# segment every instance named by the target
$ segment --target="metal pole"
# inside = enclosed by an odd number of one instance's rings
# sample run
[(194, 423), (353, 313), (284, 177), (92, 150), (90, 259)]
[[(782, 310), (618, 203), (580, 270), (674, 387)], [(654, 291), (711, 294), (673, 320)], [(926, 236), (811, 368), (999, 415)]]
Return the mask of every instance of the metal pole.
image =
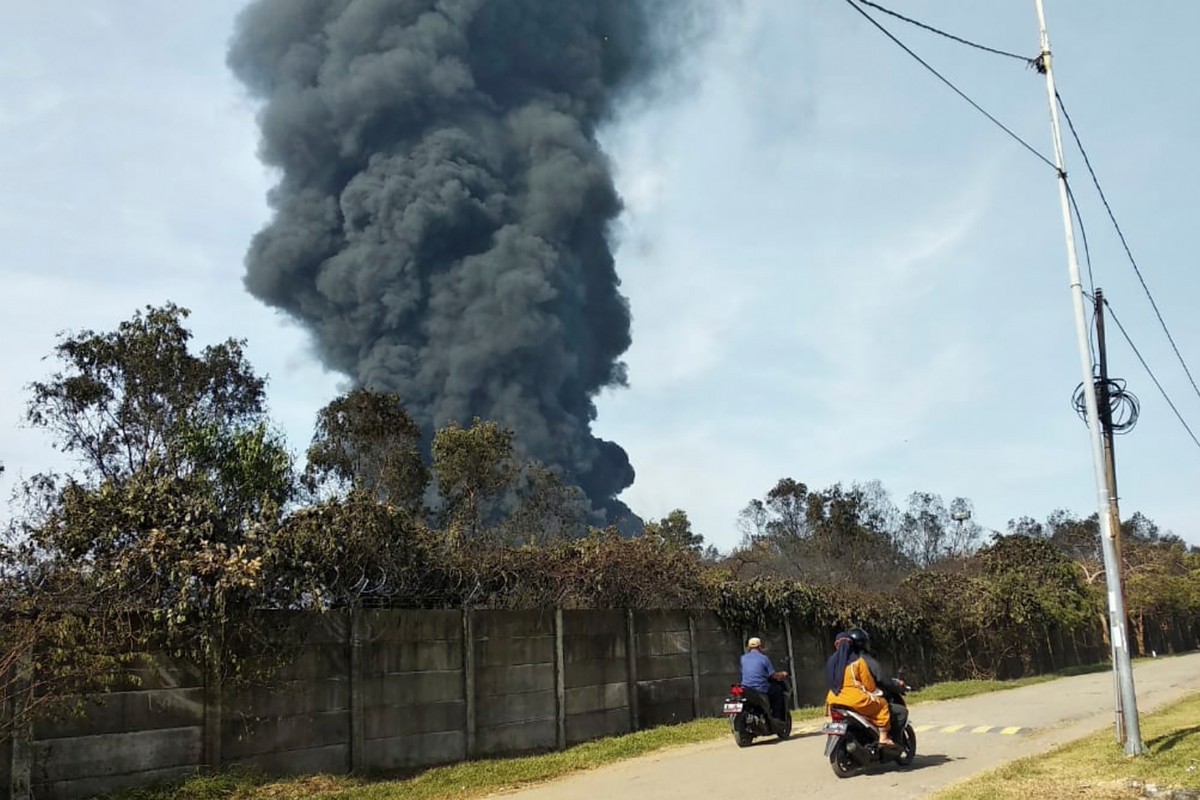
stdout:
[(1143, 752), (1132, 671), (1129, 655), (1124, 602), (1120, 590), (1109, 496), (1090, 350), (1088, 345), (1082, 286), (1073, 230), (1051, 56), (1042, 0), (1035, 0), (1040, 32), (1040, 63), (1045, 74), (1060, 198), (1068, 257), (1068, 268), (1077, 335), (1098, 500), (1098, 512), (1108, 594), (1110, 633), (1114, 654), (1114, 668), (1120, 689), (1122, 712), (1126, 734), (1124, 749), (1125, 755), (1137, 755)]
[[(1094, 314), (1099, 362), (1099, 374), (1097, 382), (1097, 401), (1102, 429), (1106, 472), (1106, 483), (1109, 494), (1110, 529), (1114, 531), (1114, 539), (1118, 582), (1122, 582), (1123, 561), (1121, 555), (1120, 520), (1116, 488), (1111, 401), (1109, 393), (1103, 311), (1103, 289), (1096, 288), (1094, 300)], [(1119, 678), (1114, 670), (1114, 684), (1116, 716), (1115, 730), (1117, 743), (1124, 745), (1126, 739)], [(1117, 656), (1116, 651), (1112, 647), (1112, 659), (1115, 666)], [(1120, 594), (1124, 598), (1123, 587), (1119, 587)]]
[(1114, 436), (1111, 404), (1109, 399), (1103, 291), (1097, 287), (1095, 299), (1095, 318), (1100, 376), (1101, 394), (1098, 398), (1099, 409), (1102, 417), (1106, 463), (1106, 476), (1110, 499), (1111, 521), (1113, 528), (1117, 563), (1121, 568), (1118, 572), (1118, 577), (1122, 585), (1123, 598), (1123, 570), (1122, 535), (1120, 525), (1119, 498), (1116, 481)]

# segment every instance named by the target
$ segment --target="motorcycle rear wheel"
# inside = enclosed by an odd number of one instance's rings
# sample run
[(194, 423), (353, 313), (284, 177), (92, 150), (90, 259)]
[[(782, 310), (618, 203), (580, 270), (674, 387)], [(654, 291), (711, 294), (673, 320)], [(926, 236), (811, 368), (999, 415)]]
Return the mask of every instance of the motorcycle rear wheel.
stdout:
[(900, 767), (906, 767), (912, 763), (916, 753), (916, 737), (914, 729), (911, 725), (906, 725), (903, 733), (904, 739), (904, 745), (902, 753), (895, 760)]
[(793, 726), (791, 715), (789, 714), (782, 729), (778, 735), (778, 739), (781, 741), (785, 741), (790, 738)]
[(735, 731), (734, 735), (735, 741), (738, 747), (743, 748), (751, 745), (754, 737), (750, 733), (743, 731)]
[(858, 771), (858, 766), (852, 756), (847, 752), (845, 740), (841, 738), (834, 747), (830, 754), (829, 758), (831, 767), (835, 775), (840, 778), (848, 778), (854, 776)]

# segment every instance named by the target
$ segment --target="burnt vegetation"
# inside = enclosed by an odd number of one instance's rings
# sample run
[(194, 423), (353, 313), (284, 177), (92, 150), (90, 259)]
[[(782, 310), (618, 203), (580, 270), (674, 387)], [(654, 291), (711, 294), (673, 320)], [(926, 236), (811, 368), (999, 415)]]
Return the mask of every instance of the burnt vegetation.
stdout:
[[(300, 609), (318, 613), (363, 606), (414, 608), (709, 608), (734, 629), (778, 626), (784, 618), (820, 634), (848, 624), (867, 625), (886, 649), (932, 678), (1017, 675), (1106, 656), (1104, 586), (1097, 520), (1056, 511), (1043, 520), (1016, 518), (1003, 533), (986, 531), (969, 520), (970, 502), (918, 491), (897, 506), (878, 481), (815, 489), (788, 477), (748, 504), (736, 520), (743, 538), (729, 553), (714, 550), (681, 509), (646, 523), (636, 535), (590, 525), (592, 507), (584, 493), (558, 470), (523, 456), (514, 432), (489, 419), (444, 426), (427, 443), (399, 395), (359, 387), (321, 408), (301, 465), (266, 413), (264, 386), (236, 339), (195, 350), (182, 307), (145, 308), (113, 331), (64, 334), (52, 355), (56, 370), (30, 388), (26, 421), (51, 433), (58, 448), (77, 459), (72, 473), (36, 475), (22, 485), (0, 549), (0, 694), (21, 699), (3, 725), (22, 725), (29, 715), (60, 711), (113, 684), (141, 652), (165, 651), (225, 670), (236, 681), (240, 664), (221, 647), (230, 635), (251, 640), (262, 609)], [(1135, 654), (1192, 649), (1200, 635), (1200, 552), (1136, 513), (1122, 525), (1123, 567)]]

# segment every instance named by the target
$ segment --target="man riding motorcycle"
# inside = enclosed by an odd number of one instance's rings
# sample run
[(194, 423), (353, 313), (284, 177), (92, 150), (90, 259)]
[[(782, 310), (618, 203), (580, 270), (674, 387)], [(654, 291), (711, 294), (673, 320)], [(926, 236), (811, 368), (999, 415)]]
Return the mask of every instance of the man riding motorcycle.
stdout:
[(880, 686), (901, 690), (904, 684), (887, 676), (880, 665), (868, 652), (870, 640), (868, 634), (859, 627), (838, 634), (835, 640), (835, 653), (827, 660), (826, 671), (828, 690), (826, 707), (835, 705), (847, 707), (868, 718), (879, 730), (879, 744), (884, 747), (898, 747), (891, 735), (891, 730), (902, 731), (907, 723), (908, 711), (905, 706), (888, 703), (882, 696)]
[(778, 719), (785, 719), (787, 714), (785, 704), (785, 695), (783, 683), (788, 677), (787, 671), (777, 671), (769, 658), (762, 650), (762, 640), (758, 637), (751, 637), (747, 643), (747, 651), (741, 658), (741, 685), (768, 696), (772, 716)]

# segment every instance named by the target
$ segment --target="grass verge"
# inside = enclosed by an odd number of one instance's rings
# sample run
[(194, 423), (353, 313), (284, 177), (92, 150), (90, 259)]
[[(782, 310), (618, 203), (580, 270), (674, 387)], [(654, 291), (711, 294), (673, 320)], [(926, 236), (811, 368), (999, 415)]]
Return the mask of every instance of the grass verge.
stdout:
[[(311, 798), (331, 800), (469, 800), (497, 792), (551, 780), (664, 749), (716, 739), (729, 735), (728, 723), (723, 719), (705, 719), (582, 744), (564, 751), (528, 757), (474, 761), (431, 769), (409, 779), (385, 780), (346, 776), (318, 776), (276, 781), (235, 773), (196, 777), (184, 783), (155, 788), (133, 790), (110, 796), (112, 800), (295, 800)], [(909, 694), (909, 704), (963, 698), (1052, 680), (1055, 676), (1041, 676), (1013, 681), (975, 680), (935, 684)], [(822, 718), (823, 708), (805, 708), (793, 714), (796, 725)]]
[[(1054, 673), (1011, 680), (970, 680), (941, 682), (909, 693), (906, 700), (910, 705), (918, 703), (960, 699), (977, 695), (1043, 683), (1060, 678), (1108, 671), (1112, 668), (1108, 662), (1066, 668)], [(1146, 659), (1134, 659), (1136, 663)]]
[(1129, 784), (1134, 780), (1160, 787), (1200, 789), (1200, 693), (1162, 711), (1141, 717), (1142, 738), (1148, 753), (1136, 758), (1127, 758), (1115, 744), (1110, 730), (1057, 748), (1044, 755), (1018, 760), (933, 796), (938, 800), (1015, 800), (1028, 798), (1059, 797), (1083, 798), (1087, 800), (1122, 800), (1144, 796)]

